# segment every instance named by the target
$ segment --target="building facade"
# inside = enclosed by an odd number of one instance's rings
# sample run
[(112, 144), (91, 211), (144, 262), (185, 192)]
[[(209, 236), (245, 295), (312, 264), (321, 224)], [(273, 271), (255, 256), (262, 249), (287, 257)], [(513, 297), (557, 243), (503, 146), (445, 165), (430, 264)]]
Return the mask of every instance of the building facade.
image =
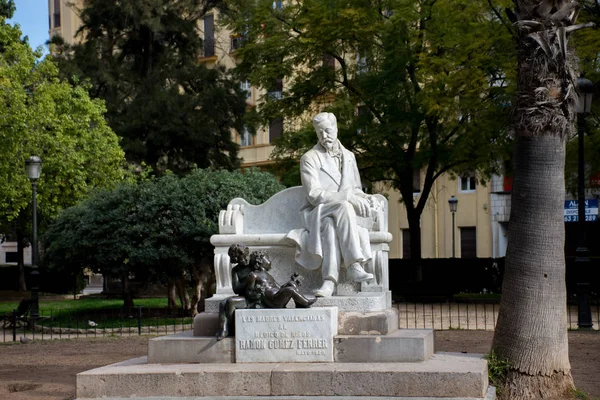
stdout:
[[(436, 180), (421, 219), (422, 258), (444, 258), (453, 256), (453, 245), (455, 257), (503, 257), (506, 251), (506, 232), (510, 207), (510, 189), (502, 176), (494, 176), (486, 186), (479, 184), (475, 176), (465, 175), (456, 177), (446, 174)], [(209, 66), (222, 65), (228, 68), (235, 66), (236, 60), (236, 49), (241, 45), (243, 38), (221, 26), (217, 12), (211, 12), (204, 17), (200, 24), (204, 37), (204, 55), (199, 61)], [(247, 132), (233, 132), (234, 139), (241, 146), (239, 155), (243, 166), (264, 166), (272, 163), (270, 157), (274, 147), (272, 143), (284, 132), (284, 120), (275, 120), (252, 136)], [(405, 207), (401, 202), (399, 192), (392, 190), (386, 190), (390, 207), (389, 226), (394, 238), (390, 246), (390, 258), (403, 258), (410, 257), (410, 242)], [(60, 34), (70, 44), (80, 39), (73, 37), (81, 24), (72, 6), (72, 0), (49, 0), (50, 36)], [(252, 86), (247, 82), (242, 82), (242, 87), (247, 93), (247, 107), (255, 107), (265, 92)], [(454, 216), (454, 224), (448, 201), (453, 194), (458, 200), (458, 209)], [(282, 87), (273, 89), (269, 96), (281, 96)], [(415, 191), (414, 200), (418, 200), (420, 193)], [(452, 238), (454, 229), (454, 245)]]

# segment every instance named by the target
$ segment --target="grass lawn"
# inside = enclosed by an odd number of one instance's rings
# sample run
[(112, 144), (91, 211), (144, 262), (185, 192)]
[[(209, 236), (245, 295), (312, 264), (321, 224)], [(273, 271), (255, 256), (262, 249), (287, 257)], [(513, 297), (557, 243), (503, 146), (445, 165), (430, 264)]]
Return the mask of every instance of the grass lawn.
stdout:
[[(54, 300), (50, 301), (40, 300), (39, 305), (40, 313), (46, 314), (61, 312), (71, 312), (76, 313), (79, 311), (103, 309), (117, 309), (123, 306), (123, 299), (111, 299), (93, 298), (83, 297), (85, 298), (75, 299)], [(144, 308), (166, 308), (168, 304), (167, 297), (163, 298), (153, 298), (135, 299), (134, 302), (135, 307), (141, 306)], [(9, 301), (5, 302), (0, 302), (0, 315), (12, 311), (18, 307), (19, 301)]]
[[(82, 298), (74, 300), (70, 299), (46, 301), (41, 299), (39, 305), (41, 319), (37, 324), (49, 327), (72, 328), (79, 329), (90, 328), (89, 321), (94, 321), (96, 329), (110, 328), (137, 327), (139, 318), (142, 326), (176, 325), (191, 324), (192, 318), (184, 315), (178, 310), (171, 310), (167, 309), (168, 302), (167, 298), (154, 298), (134, 299), (134, 308), (123, 309), (123, 299)], [(0, 316), (17, 308), (19, 301), (0, 302)]]

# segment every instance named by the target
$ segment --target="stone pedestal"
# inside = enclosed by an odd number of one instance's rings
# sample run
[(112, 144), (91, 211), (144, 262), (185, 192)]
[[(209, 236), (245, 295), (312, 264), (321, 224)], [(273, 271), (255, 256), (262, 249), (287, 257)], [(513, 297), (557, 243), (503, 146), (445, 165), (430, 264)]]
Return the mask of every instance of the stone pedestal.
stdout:
[(174, 399), (188, 396), (196, 400), (228, 397), (237, 400), (251, 397), (244, 396), (271, 396), (277, 399), (308, 399), (310, 395), (315, 399), (342, 396), (346, 399), (356, 399), (360, 396), (380, 396), (397, 399), (410, 398), (422, 400), (438, 398), (461, 400), (492, 400), (494, 396), (488, 396), (487, 362), (480, 357), (451, 354), (435, 354), (427, 362), (405, 363), (315, 363), (299, 364), (278, 363), (208, 364), (148, 364), (145, 358), (135, 359), (80, 373), (77, 377), (77, 400), (89, 399), (162, 398)]
[[(396, 309), (368, 312), (339, 312), (336, 319), (335, 308), (310, 309), (250, 310), (236, 310), (236, 329), (241, 331), (237, 337), (216, 341), (217, 314), (204, 313), (196, 317), (193, 331), (150, 339), (148, 356), (84, 372), (77, 375), (77, 395), (79, 400), (98, 399), (119, 400), (132, 397), (171, 400), (190, 398), (195, 400), (234, 399), (258, 400), (267, 398), (297, 400), (377, 398), (381, 396), (398, 400), (420, 399), (495, 400), (495, 391), (488, 386), (487, 363), (481, 356), (443, 353), (434, 354), (434, 330), (398, 330), (398, 317)], [(298, 355), (286, 358), (299, 347), (298, 340), (307, 340), (300, 346), (320, 351), (327, 347), (326, 359), (312, 357), (309, 362), (298, 362)], [(241, 346), (240, 341), (260, 340), (265, 348), (256, 349), (248, 342)], [(282, 341), (291, 341), (295, 349), (288, 349)], [(310, 328), (325, 332), (325, 337)], [(212, 333), (207, 336), (195, 336), (200, 333)], [(283, 343), (284, 349), (274, 349)]]

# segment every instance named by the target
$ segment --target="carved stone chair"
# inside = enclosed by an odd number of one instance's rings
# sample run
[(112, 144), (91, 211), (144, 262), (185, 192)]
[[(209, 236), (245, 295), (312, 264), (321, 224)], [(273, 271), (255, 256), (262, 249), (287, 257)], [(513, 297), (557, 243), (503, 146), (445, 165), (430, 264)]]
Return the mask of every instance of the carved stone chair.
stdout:
[[(236, 243), (243, 243), (253, 250), (263, 249), (268, 252), (273, 266), (270, 272), (278, 282), (286, 282), (295, 271), (305, 278), (300, 289), (304, 292), (312, 292), (322, 284), (321, 269), (314, 271), (306, 270), (294, 261), (296, 244), (286, 236), (293, 230), (303, 228), (301, 209), (306, 201), (306, 193), (303, 187), (298, 186), (281, 191), (260, 205), (252, 205), (240, 198), (233, 199), (225, 210), (221, 210), (219, 218), (219, 233), (211, 237), (211, 242), (215, 247), (214, 261), (217, 280), (216, 295), (207, 300), (207, 311), (214, 313), (220, 300), (233, 294), (230, 275), (231, 265), (227, 252), (230, 245)], [(389, 244), (393, 237), (388, 231), (388, 206), (387, 199), (380, 195), (376, 195), (383, 208), (371, 218), (359, 218), (359, 225), (368, 229), (373, 258), (365, 267), (366, 271), (374, 274), (376, 278), (371, 281), (362, 283), (346, 282), (342, 278), (337, 287), (337, 294), (329, 298), (320, 298), (316, 305), (335, 305), (341, 307), (340, 311), (375, 311), (391, 307), (391, 295), (389, 291), (388, 262)]]

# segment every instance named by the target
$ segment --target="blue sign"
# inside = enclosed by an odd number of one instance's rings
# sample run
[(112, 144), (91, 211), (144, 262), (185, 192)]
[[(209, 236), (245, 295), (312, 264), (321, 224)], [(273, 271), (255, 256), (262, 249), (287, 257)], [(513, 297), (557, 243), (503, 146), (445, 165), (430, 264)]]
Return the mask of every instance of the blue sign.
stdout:
[[(578, 200), (566, 200), (564, 207), (564, 222), (578, 222)], [(594, 222), (598, 221), (598, 199), (590, 199), (585, 201), (585, 222)]]

